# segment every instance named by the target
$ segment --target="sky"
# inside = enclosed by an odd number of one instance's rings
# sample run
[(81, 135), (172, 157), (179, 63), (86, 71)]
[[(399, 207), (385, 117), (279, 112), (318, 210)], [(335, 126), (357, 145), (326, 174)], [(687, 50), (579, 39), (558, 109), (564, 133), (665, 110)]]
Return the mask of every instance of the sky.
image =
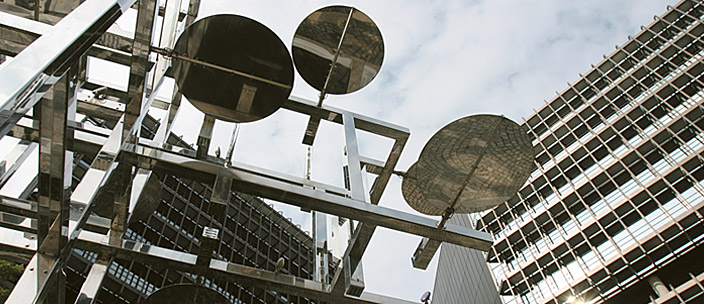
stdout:
[[(655, 0), (537, 1), (365, 1), (343, 2), (317, 1), (254, 1), (202, 0), (199, 18), (222, 13), (242, 15), (258, 21), (272, 29), (289, 48), (296, 28), (307, 15), (320, 8), (331, 5), (353, 6), (371, 17), (380, 29), (384, 39), (385, 55), (380, 73), (368, 86), (352, 94), (329, 96), (324, 104), (376, 118), (409, 128), (411, 135), (396, 169), (404, 171), (416, 160), (425, 143), (441, 127), (461, 117), (483, 113), (501, 114), (520, 123), (573, 82), (611, 53), (633, 35), (652, 22), (654, 15), (661, 15), (672, 1)], [(366, 291), (417, 302), (424, 291), (433, 289), (438, 253), (426, 271), (412, 268), (410, 258), (421, 237), (379, 228), (363, 257)], [(303, 177), (305, 170), (306, 147), (300, 143), (308, 120), (304, 116), (281, 109), (266, 119), (241, 125), (234, 156), (234, 160)], [(313, 149), (311, 179), (342, 187), (342, 127), (323, 121)], [(358, 131), (361, 155), (384, 160), (392, 142)], [(195, 142), (199, 125), (194, 124), (202, 115), (186, 103), (174, 131), (190, 142)], [(393, 176), (380, 202), (381, 206), (416, 214), (401, 197), (400, 178)], [(225, 152), (233, 124), (217, 122), (211, 152), (220, 144)], [(276, 204), (285, 214), (304, 229), (310, 230), (310, 215), (295, 208)], [(292, 95), (316, 101), (318, 92), (309, 86), (296, 74)]]
[[(668, 4), (675, 5), (675, 1), (653, 0), (593, 0), (589, 1), (555, 0), (432, 1), (370, 0), (349, 2), (260, 0), (256, 1), (202, 0), (199, 18), (222, 13), (242, 15), (256, 20), (273, 30), (289, 48), (296, 28), (307, 15), (320, 8), (331, 5), (350, 5), (367, 14), (382, 31), (386, 52), (380, 73), (368, 86), (355, 93), (328, 97), (324, 103), (409, 128), (411, 135), (396, 169), (404, 171), (416, 160), (425, 143), (441, 127), (461, 117), (483, 113), (502, 114), (519, 123), (579, 78), (579, 73), (585, 74), (619, 45), (653, 21), (653, 16), (664, 13)], [(363, 257), (366, 291), (416, 302), (426, 290), (433, 290), (438, 253), (426, 271), (412, 268), (410, 258), (421, 237), (379, 228)], [(241, 124), (233, 160), (302, 177), (305, 171), (306, 148), (301, 143), (307, 121), (307, 117), (284, 109), (258, 122)], [(342, 188), (343, 141), (342, 127), (322, 121), (313, 149), (312, 162), (312, 179)], [(195, 143), (203, 114), (184, 101), (173, 131), (191, 143)], [(384, 160), (393, 142), (358, 131), (361, 155)], [(401, 197), (400, 178), (393, 176), (380, 202), (381, 206), (416, 214)], [(216, 122), (211, 155), (219, 145), (226, 152), (234, 124)], [(310, 216), (294, 207), (275, 205), (305, 230), (310, 230)], [(292, 95), (316, 101), (318, 93), (296, 74)], [(106, 70), (113, 74), (119, 69), (114, 67)]]

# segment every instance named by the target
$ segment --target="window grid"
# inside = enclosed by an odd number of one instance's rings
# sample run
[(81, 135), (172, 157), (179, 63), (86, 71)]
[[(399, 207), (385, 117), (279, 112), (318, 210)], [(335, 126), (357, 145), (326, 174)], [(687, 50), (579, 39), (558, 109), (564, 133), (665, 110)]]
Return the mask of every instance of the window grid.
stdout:
[[(539, 151), (536, 160), (537, 168), (524, 188), (507, 203), (481, 214), (477, 227), (492, 234), (497, 241), (487, 257), (495, 277), (506, 282), (500, 291), (506, 303), (551, 302), (566, 294), (585, 293), (585, 286), (599, 292), (593, 302), (598, 303), (634, 284), (655, 270), (655, 266), (670, 262), (674, 256), (689, 252), (702, 238), (694, 232), (702, 224), (704, 165), (704, 123), (701, 91), (704, 86), (702, 55), (704, 26), (701, 22), (702, 4), (698, 1), (683, 1), (613, 54), (527, 121)], [(582, 280), (571, 283), (559, 290), (542, 290), (536, 279), (549, 280), (557, 274), (573, 279), (581, 275)]]

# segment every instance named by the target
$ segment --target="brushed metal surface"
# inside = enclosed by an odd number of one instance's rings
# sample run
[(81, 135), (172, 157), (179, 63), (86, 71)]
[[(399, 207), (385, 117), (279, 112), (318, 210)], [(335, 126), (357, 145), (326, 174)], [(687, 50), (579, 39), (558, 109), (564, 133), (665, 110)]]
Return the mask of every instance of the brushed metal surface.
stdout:
[(534, 151), (531, 141), (525, 131), (516, 123), (504, 117), (495, 115), (474, 115), (459, 119), (447, 125), (432, 136), (422, 151), (418, 161), (407, 172), (402, 183), (402, 191), (405, 199), (412, 208), (422, 213), (430, 215), (442, 215), (445, 210), (452, 207), (455, 213), (470, 213), (489, 209), (507, 200), (516, 193), (528, 178), (533, 168)]

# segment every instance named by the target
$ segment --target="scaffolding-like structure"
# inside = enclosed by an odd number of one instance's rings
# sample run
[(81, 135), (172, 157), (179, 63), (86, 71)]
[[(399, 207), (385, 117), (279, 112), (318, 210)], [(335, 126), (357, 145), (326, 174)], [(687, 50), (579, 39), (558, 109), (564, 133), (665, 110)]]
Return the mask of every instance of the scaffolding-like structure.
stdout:
[[(158, 51), (172, 46), (179, 31), (195, 20), (201, 0), (191, 0), (187, 5), (179, 0), (141, 0), (31, 1), (11, 0), (0, 3), (0, 53), (5, 62), (0, 65), (0, 137), (13, 136), (20, 141), (6, 158), (0, 182), (2, 188), (38, 147), (38, 174), (18, 195), (1, 197), (0, 254), (5, 258), (28, 262), (24, 273), (9, 298), (10, 303), (64, 302), (67, 282), (66, 265), (73, 251), (87, 252), (85, 260), (92, 264), (76, 298), (76, 303), (94, 303), (99, 290), (104, 287), (106, 274), (113, 260), (122, 259), (190, 274), (199, 285), (213, 279), (303, 298), (332, 303), (376, 303), (393, 299), (365, 296), (360, 261), (377, 226), (419, 235), (435, 241), (452, 243), (487, 251), (493, 243), (489, 234), (454, 225), (438, 228), (439, 221), (377, 206), (410, 134), (406, 128), (365, 116), (291, 96), (282, 108), (308, 116), (312, 120), (325, 120), (343, 126), (345, 145), (345, 189), (224, 159), (207, 153), (212, 135), (212, 122), (206, 117), (195, 148), (169, 140), (182, 98), (177, 89), (166, 100), (156, 97), (165, 79), (171, 77), (170, 58)], [(318, 260), (311, 278), (231, 261), (218, 252), (231, 234), (225, 233), (229, 209), (234, 193), (279, 201), (318, 214), (313, 235), (314, 253)], [(198, 244), (192, 251), (164, 247), (127, 236), (129, 223), (154, 212), (161, 200), (152, 192), (169, 181), (161, 173), (207, 185), (209, 197), (209, 221), (187, 231)], [(103, 59), (129, 67), (128, 89), (124, 90), (90, 82), (87, 76), (88, 57)], [(346, 249), (336, 264), (328, 255), (325, 214), (336, 215), (355, 224)], [(385, 161), (360, 156), (356, 133), (359, 129), (394, 141)], [(134, 37), (127, 37), (107, 30), (127, 10), (137, 10)], [(153, 108), (162, 110), (162, 117), (151, 118), (147, 113)], [(371, 186), (364, 185), (365, 174), (376, 176)], [(276, 298), (275, 303), (290, 301)]]

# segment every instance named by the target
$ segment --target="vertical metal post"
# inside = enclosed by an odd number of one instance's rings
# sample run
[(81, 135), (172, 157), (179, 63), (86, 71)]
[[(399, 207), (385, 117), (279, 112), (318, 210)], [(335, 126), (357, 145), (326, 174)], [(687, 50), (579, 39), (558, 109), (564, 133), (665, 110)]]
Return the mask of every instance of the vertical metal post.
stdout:
[[(182, 95), (179, 91), (177, 86), (174, 86), (171, 100), (167, 113), (162, 121), (162, 124), (157, 131), (154, 139), (158, 142), (165, 142), (171, 130), (174, 121), (179, 112)], [(190, 25), (195, 19), (199, 10), (200, 0), (190, 0), (189, 4), (188, 13), (185, 23), (186, 26)], [(163, 38), (167, 27), (164, 27), (162, 34)], [(176, 32), (169, 32), (169, 36), (174, 36)], [(178, 15), (179, 12), (177, 8), (174, 14)], [(174, 44), (172, 40), (170, 46)], [(180, 1), (178, 6), (180, 9)], [(170, 59), (166, 59), (170, 62)]]
[(63, 303), (65, 298), (65, 278), (62, 269), (70, 251), (64, 250), (68, 239), (68, 225), (70, 205), (70, 196), (73, 154), (66, 151), (66, 145), (73, 140), (73, 135), (67, 126), (67, 120), (75, 118), (76, 97), (75, 66), (54, 85), (52, 93), (35, 107), (35, 116), (39, 121), (40, 135), (38, 181), (38, 215), (37, 224), (38, 250), (8, 299), (12, 303), (16, 301), (27, 301), (42, 302), (46, 300), (53, 303)]
[(350, 197), (356, 200), (362, 201), (366, 201), (366, 197), (360, 161), (358, 145), (354, 120), (354, 117), (349, 113), (343, 113), (342, 117), (345, 142), (345, 157), (347, 169), (347, 177), (349, 184)]
[[(127, 141), (136, 142), (139, 132), (139, 126), (135, 128), (136, 124), (141, 126), (142, 117), (146, 114), (148, 103), (144, 104), (146, 89), (146, 83), (149, 49), (152, 39), (152, 32), (155, 19), (157, 0), (139, 1), (135, 37), (133, 41), (128, 92), (128, 100), (122, 122), (117, 124), (108, 140), (109, 143), (120, 146)], [(122, 237), (126, 229), (129, 212), (135, 206), (130, 206), (133, 171), (132, 166), (120, 163), (112, 172), (104, 172), (103, 176), (111, 174), (108, 178), (110, 182), (100, 200), (107, 202), (106, 211), (112, 219), (109, 234), (109, 244), (115, 246), (120, 246)], [(80, 291), (76, 303), (94, 303), (105, 276), (107, 268), (114, 258), (108, 256), (100, 256), (92, 266), (87, 278)], [(109, 158), (109, 154), (101, 161), (103, 162), (96, 172), (107, 170), (107, 162), (114, 161), (114, 155)], [(101, 152), (115, 153), (114, 147), (108, 148), (106, 143)], [(152, 90), (151, 94), (155, 95), (162, 81), (159, 81)], [(114, 133), (122, 134), (117, 139)], [(86, 201), (91, 203), (95, 198), (91, 198)], [(97, 163), (101, 157), (99, 152)], [(154, 96), (150, 96), (151, 101)]]
[[(311, 225), (315, 248), (314, 249), (315, 258), (313, 279), (322, 283), (324, 287), (328, 286), (330, 277), (328, 265), (329, 265), (328, 248), (328, 223), (326, 214), (317, 211), (313, 211), (311, 217), (312, 225)], [(305, 180), (311, 180), (311, 168), (312, 146), (307, 146)]]
[[(47, 299), (52, 302), (63, 303), (65, 296), (65, 276), (61, 270), (69, 253), (64, 250), (68, 239), (68, 225), (70, 205), (70, 194), (72, 178), (72, 153), (66, 153), (67, 144), (73, 140), (73, 133), (67, 129), (67, 119), (75, 117), (76, 93), (76, 67), (73, 67), (53, 88), (53, 97), (42, 99), (35, 111), (40, 123), (40, 135), (38, 188), (39, 192), (38, 205), (38, 261), (39, 281), (48, 280), (47, 277), (55, 276), (47, 294)], [(70, 115), (69, 104), (74, 112)], [(49, 271), (54, 267), (58, 269), (54, 272)]]
[[(125, 120), (123, 128), (123, 139), (129, 140), (131, 136), (135, 141), (139, 134), (139, 130), (133, 134), (131, 134), (134, 125), (142, 122), (139, 119), (143, 106), (143, 100), (145, 100), (146, 86), (147, 86), (146, 79), (148, 71), (148, 62), (153, 31), (153, 27), (156, 20), (156, 16), (157, 0), (145, 0), (139, 2), (135, 33), (132, 48), (132, 58), (128, 88), (128, 101), (125, 107)], [(157, 94), (153, 90), (151, 94)]]
[[(166, 2), (164, 13), (164, 17), (161, 30), (160, 39), (158, 46), (162, 48), (171, 48), (176, 40), (175, 36), (178, 23), (178, 18), (182, 0), (170, 0)], [(165, 142), (171, 130), (172, 124), (179, 111), (181, 96), (176, 85), (174, 87), (172, 97), (164, 114), (161, 119), (161, 124), (156, 132), (154, 140), (158, 142)], [(161, 82), (167, 71), (170, 67), (171, 59), (165, 56), (158, 54), (153, 76), (152, 84)], [(186, 25), (190, 24), (194, 18), (189, 17), (186, 21)]]
[[(349, 113), (343, 113), (342, 117), (345, 142), (345, 149), (344, 153), (345, 159), (345, 184), (351, 198), (357, 200), (369, 203), (370, 199), (365, 186), (364, 172), (361, 167), (354, 117)], [(344, 290), (351, 295), (360, 296), (364, 289), (364, 284), (362, 264), (351, 260), (349, 255), (343, 254)], [(352, 221), (348, 219), (351, 232), (347, 241), (350, 245), (354, 242), (351, 242), (353, 235), (352, 231), (353, 227)], [(335, 292), (341, 292), (342, 282), (335, 282)]]
[(213, 130), (215, 119), (214, 117), (205, 114), (203, 121), (197, 141), (197, 158), (201, 159), (205, 159), (208, 153), (209, 148)]
[(329, 270), (328, 243), (327, 236), (328, 232), (327, 225), (327, 214), (315, 211), (312, 214), (312, 230), (314, 235), (315, 245), (315, 255), (316, 253), (314, 280), (322, 282), (324, 287), (329, 284)]
[(125, 231), (127, 224), (127, 220), (131, 194), (132, 176), (132, 166), (120, 163), (113, 172), (112, 181), (108, 186), (107, 193), (104, 198), (108, 204), (112, 201), (111, 226), (109, 233), (109, 241), (110, 245), (117, 246), (121, 246), (121, 239), (122, 235)]
[[(129, 209), (130, 217), (129, 221), (136, 220), (142, 216), (146, 216), (152, 212), (158, 204), (160, 199), (158, 191), (160, 187), (158, 179), (154, 176), (152, 171), (139, 168), (137, 172), (132, 184), (132, 195)], [(162, 23), (159, 46), (162, 47), (171, 48), (176, 40), (175, 37), (182, 0), (170, 0), (166, 2), (164, 13), (164, 20)], [(173, 122), (178, 114), (182, 95), (178, 92), (178, 87), (174, 86), (172, 97), (165, 112), (160, 120), (161, 123), (158, 128), (154, 137), (154, 141), (161, 144), (166, 143), (169, 135), (173, 126)], [(157, 55), (157, 61), (153, 76), (152, 84), (160, 84), (165, 76), (167, 71), (170, 67), (171, 59), (161, 55)], [(193, 1), (197, 2), (192, 9), (193, 14), (189, 14), (186, 20), (186, 25), (192, 23), (198, 10), (199, 1)], [(151, 94), (156, 94), (158, 89), (154, 87)], [(155, 192), (149, 192), (154, 190), (158, 190)]]

